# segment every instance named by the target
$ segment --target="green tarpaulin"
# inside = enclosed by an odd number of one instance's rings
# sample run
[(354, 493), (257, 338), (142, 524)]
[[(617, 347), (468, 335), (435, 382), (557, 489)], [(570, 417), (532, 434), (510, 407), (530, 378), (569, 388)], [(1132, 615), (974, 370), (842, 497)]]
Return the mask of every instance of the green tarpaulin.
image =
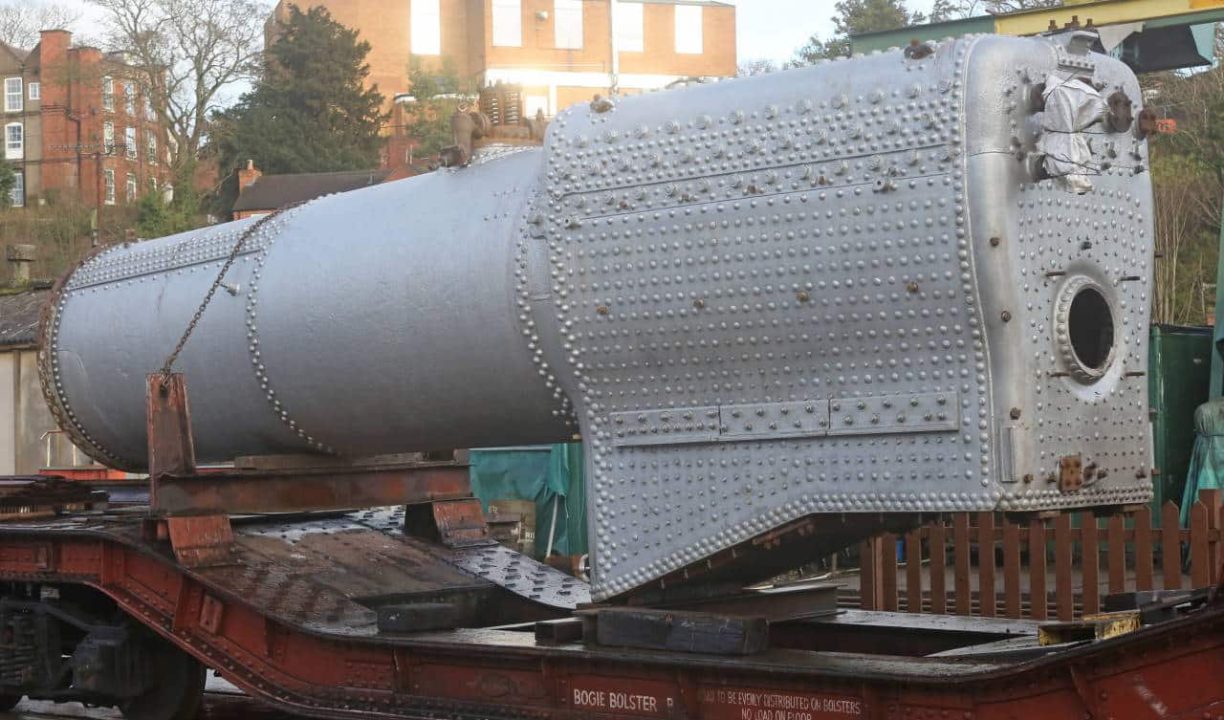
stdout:
[(470, 452), (470, 474), (473, 492), (481, 501), (486, 513), (491, 500), (527, 500), (535, 502), (536, 510), (535, 545), (537, 557), (544, 557), (551, 532), (553, 539), (553, 554), (580, 555), (588, 552), (582, 465), (582, 443), (554, 444), (556, 445), (475, 450)]
[(1181, 522), (1184, 527), (1188, 525), (1190, 508), (1197, 499), (1201, 489), (1221, 489), (1224, 476), (1224, 399), (1210, 401), (1199, 406), (1195, 412), (1196, 439), (1187, 478), (1181, 509)]

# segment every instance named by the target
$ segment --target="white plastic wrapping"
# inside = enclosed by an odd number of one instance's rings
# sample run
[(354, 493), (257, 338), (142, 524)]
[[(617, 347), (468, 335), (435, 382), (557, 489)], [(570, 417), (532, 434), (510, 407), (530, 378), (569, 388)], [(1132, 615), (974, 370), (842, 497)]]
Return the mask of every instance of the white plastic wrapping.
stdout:
[(1045, 155), (1044, 166), (1050, 176), (1058, 179), (1070, 190), (1078, 194), (1084, 194), (1092, 189), (1091, 176), (1099, 173), (1092, 160), (1088, 131), (1105, 115), (1107, 105), (1094, 87), (1079, 79), (1051, 77), (1043, 93), (1045, 104), (1042, 135), (1039, 141), (1039, 149)]

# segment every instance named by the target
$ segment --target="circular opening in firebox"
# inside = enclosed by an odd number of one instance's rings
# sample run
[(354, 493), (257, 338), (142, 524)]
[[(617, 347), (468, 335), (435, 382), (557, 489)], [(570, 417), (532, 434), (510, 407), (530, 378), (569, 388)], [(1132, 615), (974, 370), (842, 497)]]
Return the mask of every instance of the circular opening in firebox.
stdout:
[(1073, 297), (1068, 314), (1067, 327), (1070, 343), (1076, 359), (1083, 367), (1091, 371), (1101, 372), (1108, 365), (1113, 349), (1115, 337), (1114, 323), (1109, 303), (1099, 290), (1090, 286), (1079, 290)]

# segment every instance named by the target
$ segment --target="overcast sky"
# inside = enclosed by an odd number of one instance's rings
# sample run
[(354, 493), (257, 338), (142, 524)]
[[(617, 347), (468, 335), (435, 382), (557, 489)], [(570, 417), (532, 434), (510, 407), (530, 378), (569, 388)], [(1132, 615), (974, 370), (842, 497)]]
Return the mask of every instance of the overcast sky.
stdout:
[[(766, 58), (782, 61), (790, 58), (798, 47), (802, 46), (814, 32), (826, 38), (831, 32), (835, 0), (736, 0), (738, 19), (738, 52), (741, 60)], [(101, 13), (82, 0), (58, 0), (65, 4), (79, 9), (85, 16), (80, 29), (91, 36), (90, 27), (96, 25)], [(929, 11), (932, 0), (909, 0), (908, 4), (911, 10)], [(30, 0), (1, 0), (5, 2), (27, 2)], [(261, 18), (252, 22), (262, 22)]]
[[(763, 59), (786, 60), (815, 33), (827, 38), (832, 32), (835, 0), (737, 0), (738, 48), (740, 60)], [(933, 0), (908, 0), (907, 5), (913, 11), (929, 12)]]

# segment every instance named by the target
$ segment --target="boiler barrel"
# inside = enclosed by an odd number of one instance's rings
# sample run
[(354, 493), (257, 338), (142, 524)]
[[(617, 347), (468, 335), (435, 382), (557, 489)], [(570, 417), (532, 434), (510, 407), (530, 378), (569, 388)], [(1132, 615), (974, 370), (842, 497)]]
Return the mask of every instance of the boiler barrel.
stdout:
[(321, 198), (261, 222), (249, 219), (144, 243), (113, 247), (84, 263), (63, 284), (47, 334), (47, 387), (52, 404), (77, 443), (100, 461), (133, 471), (146, 465), (145, 375), (158, 369), (177, 342), (235, 244), (248, 235), (234, 263), (175, 364), (187, 380), (198, 457), (202, 461), (222, 461), (249, 454), (328, 452), (350, 455), (557, 441), (571, 437), (566, 406), (532, 357), (514, 299), (513, 235), (541, 162), (540, 150), (528, 150), (497, 162)]
[[(784, 72), (572, 107), (555, 118), (544, 147), (483, 164), (326, 198), (283, 213), (258, 228), (182, 354), (202, 458), (317, 449), (346, 455), (583, 439), (594, 598), (706, 579), (712, 567), (740, 581), (772, 570), (735, 553), (738, 546), (817, 514), (846, 520), (839, 542), (886, 529), (885, 515), (966, 511), (1029, 512), (1148, 502), (1152, 493), (1146, 371), (1153, 268), (1152, 199), (1140, 87), (1121, 61), (1091, 52), (1092, 36), (1071, 32), (1044, 39), (971, 37)], [(144, 382), (173, 347), (248, 222), (108, 251), (71, 275), (48, 326), (48, 389), (84, 448), (117, 465), (139, 467), (145, 452)]]

